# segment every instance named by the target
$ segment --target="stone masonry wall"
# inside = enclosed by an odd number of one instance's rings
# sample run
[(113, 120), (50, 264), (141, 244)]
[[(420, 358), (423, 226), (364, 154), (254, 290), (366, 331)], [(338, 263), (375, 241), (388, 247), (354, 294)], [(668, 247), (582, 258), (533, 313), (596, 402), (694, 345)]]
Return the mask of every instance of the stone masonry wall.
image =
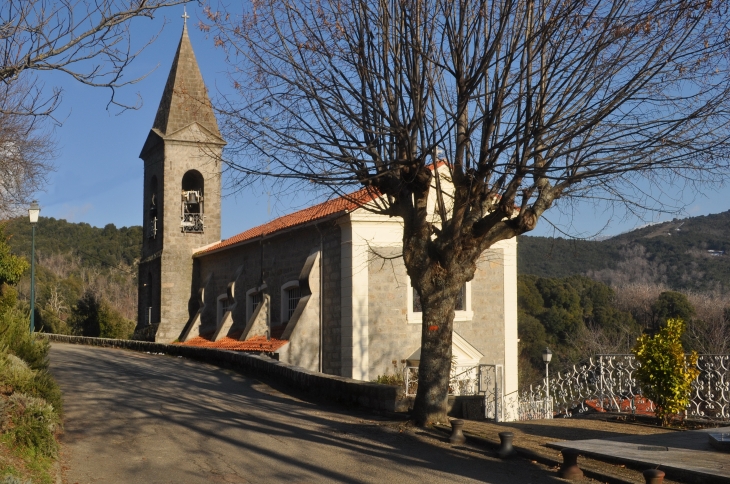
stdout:
[(504, 259), (502, 249), (491, 249), (484, 252), (478, 261), (476, 273), (471, 283), (471, 305), (474, 315), (472, 321), (456, 321), (453, 329), (484, 355), (481, 362), (491, 364), (504, 364), (505, 344), (504, 271)]
[[(369, 373), (373, 378), (379, 375), (393, 374), (395, 369), (391, 361), (395, 360), (398, 367), (402, 367), (401, 361), (411, 355), (421, 345), (421, 325), (407, 323), (407, 298), (408, 278), (402, 258), (384, 259), (371, 253), (369, 264), (368, 314), (369, 318)], [(401, 253), (400, 248), (380, 247), (372, 250), (383, 257), (395, 257)]]
[(297, 280), (308, 256), (323, 244), (323, 284), (324, 288), (323, 343), (323, 373), (340, 374), (340, 306), (340, 229), (332, 220), (317, 226), (308, 226), (299, 228), (262, 240), (256, 240), (218, 252), (196, 257), (200, 265), (200, 275), (196, 282), (198, 284), (212, 274), (210, 288), (206, 293), (206, 308), (203, 315), (203, 325), (200, 331), (204, 334), (214, 332), (217, 324), (217, 298), (225, 293), (237, 270), (244, 266), (235, 286), (235, 296), (236, 306), (232, 313), (234, 327), (245, 326), (247, 314), (247, 291), (259, 287), (261, 280), (262, 258), (266, 292), (271, 298), (271, 323), (273, 328), (285, 323), (281, 308), (281, 287), (288, 282)]
[[(220, 147), (206, 147), (189, 142), (165, 140), (164, 218), (162, 234), (163, 240), (161, 267), (161, 320), (155, 341), (170, 342), (178, 338), (184, 326), (191, 316), (188, 306), (191, 296), (196, 293), (192, 287), (193, 264), (192, 255), (194, 249), (220, 240), (220, 165), (215, 160), (215, 154), (208, 150), (220, 151)], [(183, 233), (180, 226), (182, 179), (185, 173), (190, 170), (198, 170), (204, 177), (204, 217), (205, 227), (203, 233)]]
[[(421, 346), (421, 324), (407, 322), (407, 293), (409, 289), (408, 278), (402, 258), (384, 259), (372, 253), (369, 263), (369, 352), (370, 375), (374, 376), (394, 373), (393, 359), (400, 368), (401, 362)], [(483, 354), (482, 363), (504, 363), (504, 306), (503, 271), (501, 249), (486, 251), (479, 260), (476, 273), (471, 285), (471, 307), (474, 314), (471, 321), (454, 321), (454, 330)], [(388, 257), (396, 256), (400, 249), (374, 248), (373, 252)]]
[[(153, 308), (152, 323), (160, 323), (160, 278), (159, 257), (162, 246), (161, 215), (163, 211), (163, 200), (161, 195), (164, 184), (164, 153), (162, 143), (157, 143), (154, 148), (147, 153), (144, 164), (143, 217), (143, 234), (141, 260), (139, 268), (138, 287), (138, 314), (136, 331), (139, 332), (146, 324), (146, 314), (148, 306)], [(158, 215), (157, 232), (155, 238), (149, 238), (149, 231), (151, 219), (150, 210), (152, 203), (152, 179), (157, 180), (157, 187), (155, 201)], [(150, 299), (150, 287), (153, 294)]]

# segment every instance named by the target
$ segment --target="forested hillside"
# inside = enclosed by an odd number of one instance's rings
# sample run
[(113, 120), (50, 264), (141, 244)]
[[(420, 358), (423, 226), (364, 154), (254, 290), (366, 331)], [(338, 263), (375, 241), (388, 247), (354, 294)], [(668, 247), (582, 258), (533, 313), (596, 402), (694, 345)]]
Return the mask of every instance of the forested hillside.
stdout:
[(583, 276), (575, 275), (563, 278), (545, 278), (521, 274), (518, 278), (518, 321), (520, 361), (520, 382), (525, 385), (541, 381), (544, 369), (541, 354), (544, 347), (550, 347), (554, 354), (551, 369), (563, 370), (599, 354), (630, 353), (642, 331), (660, 328), (670, 318), (682, 318), (687, 324), (687, 330), (683, 338), (685, 349), (707, 354), (728, 354), (730, 350), (730, 301), (718, 293), (684, 293), (668, 290), (661, 285), (638, 284), (611, 287)]
[[(82, 334), (90, 336), (129, 337), (136, 322), (137, 292), (137, 266), (142, 238), (142, 227), (116, 228), (112, 223), (101, 229), (85, 223), (71, 223), (42, 216), (36, 226), (36, 282), (37, 286), (36, 307), (36, 325), (41, 331)], [(31, 227), (25, 216), (6, 221), (4, 232), (13, 251), (29, 260), (31, 245)], [(18, 285), (21, 300), (29, 300), (29, 271)]]
[[(139, 257), (142, 239), (142, 228), (139, 226), (116, 228), (114, 224), (109, 224), (103, 228), (93, 227), (86, 223), (73, 223), (46, 217), (40, 217), (36, 227), (36, 251), (40, 254), (65, 254), (72, 253), (80, 258), (82, 265), (90, 267), (116, 267), (120, 264), (133, 265)], [(14, 252), (29, 259), (31, 246), (31, 227), (26, 216), (6, 221), (5, 235), (11, 236), (9, 243)]]
[(575, 274), (585, 275), (611, 285), (640, 284), (661, 284), (673, 290), (730, 292), (730, 211), (722, 213), (676, 220), (642, 228), (602, 241), (591, 241), (523, 236), (518, 241), (518, 273), (547, 277), (564, 277)]

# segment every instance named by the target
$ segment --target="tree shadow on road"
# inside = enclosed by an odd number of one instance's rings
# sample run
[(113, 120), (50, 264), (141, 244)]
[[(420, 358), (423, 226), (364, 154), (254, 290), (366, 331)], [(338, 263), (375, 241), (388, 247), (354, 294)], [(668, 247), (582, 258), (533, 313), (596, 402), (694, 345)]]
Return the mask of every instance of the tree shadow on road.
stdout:
[[(115, 473), (138, 478), (163, 467), (184, 473), (193, 481), (206, 482), (216, 475), (224, 482), (328, 481), (354, 483), (386, 481), (397, 482), (485, 482), (513, 484), (517, 482), (563, 482), (542, 467), (525, 460), (500, 461), (487, 453), (452, 448), (435, 438), (424, 438), (392, 421), (387, 426), (383, 420), (365, 412), (294, 398), (254, 379), (209, 365), (179, 358), (136, 353), (115, 349), (54, 344), (51, 353), (51, 370), (62, 388), (66, 410), (66, 433), (64, 443), (74, 454), (103, 457), (105, 453), (118, 456), (112, 465)], [(166, 462), (153, 461), (154, 456), (165, 456)]]

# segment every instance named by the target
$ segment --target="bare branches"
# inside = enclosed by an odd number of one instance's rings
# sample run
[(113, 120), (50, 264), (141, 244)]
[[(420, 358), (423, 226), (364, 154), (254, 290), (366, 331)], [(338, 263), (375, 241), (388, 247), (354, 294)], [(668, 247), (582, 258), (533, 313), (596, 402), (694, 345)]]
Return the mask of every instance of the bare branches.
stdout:
[(0, 5), (0, 215), (12, 215), (26, 206), (33, 194), (44, 187), (54, 154), (54, 142), (42, 126), (42, 119), (53, 119), (53, 113), (60, 103), (61, 90), (57, 88), (46, 89), (39, 76), (43, 71), (59, 71), (67, 74), (77, 81), (92, 86), (109, 88), (111, 93), (109, 103), (124, 109), (133, 108), (118, 101), (115, 95), (119, 87), (136, 82), (140, 79), (124, 79), (124, 71), (140, 52), (131, 49), (130, 21), (137, 17), (152, 17), (158, 8), (185, 3), (184, 0), (84, 0), (57, 2), (48, 0), (7, 0)]
[(33, 194), (45, 184), (47, 175), (52, 169), (51, 161), (54, 156), (54, 142), (48, 133), (38, 126), (34, 118), (23, 115), (23, 109), (35, 101), (27, 98), (28, 90), (22, 82), (10, 85), (0, 85), (0, 215), (5, 216), (17, 215), (22, 209), (26, 209)]
[(41, 88), (30, 72), (53, 71), (63, 72), (80, 82), (91, 86), (104, 87), (111, 89), (110, 103), (126, 109), (130, 107), (118, 102), (115, 96), (116, 89), (124, 85), (134, 83), (140, 79), (123, 79), (124, 71), (142, 50), (132, 50), (129, 27), (130, 21), (137, 17), (152, 17), (159, 8), (185, 3), (184, 0), (123, 1), (115, 0), (56, 2), (48, 0), (6, 0), (0, 7), (0, 79), (6, 86), (22, 79), (36, 102), (21, 104), (19, 114), (49, 115), (59, 102), (60, 91), (55, 90), (40, 101)]
[[(414, 230), (423, 234), (426, 221), (417, 208), (432, 190), (430, 161), (436, 149), (444, 153), (454, 185), (454, 210), (442, 223), (449, 236), (471, 238), (483, 250), (499, 239), (530, 231), (558, 198), (569, 196), (599, 196), (631, 204), (619, 188), (661, 176), (718, 181), (728, 166), (729, 90), (727, 6), (695, 1), (591, 1), (587, 2), (442, 0), (382, 2), (361, 0), (305, 3), (271, 0), (257, 3), (251, 11), (221, 13), (208, 7), (209, 28), (230, 57), (232, 78), (242, 97), (225, 99), (221, 106), (237, 169), (248, 175), (299, 178), (327, 186), (374, 185), (415, 222)], [(266, 170), (258, 163), (266, 158)]]

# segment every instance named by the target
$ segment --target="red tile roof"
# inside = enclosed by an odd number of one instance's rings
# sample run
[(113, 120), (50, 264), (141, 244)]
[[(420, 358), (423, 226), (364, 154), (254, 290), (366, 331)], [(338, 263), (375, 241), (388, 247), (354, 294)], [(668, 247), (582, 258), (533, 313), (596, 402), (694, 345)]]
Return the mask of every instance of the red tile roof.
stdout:
[(227, 337), (215, 342), (200, 336), (183, 343), (176, 343), (184, 345), (235, 351), (258, 352), (273, 352), (285, 345), (289, 341), (272, 338), (268, 341), (265, 336), (257, 336), (250, 338), (245, 341), (239, 341), (235, 339)]
[(319, 204), (275, 219), (267, 223), (250, 229), (216, 244), (207, 247), (200, 251), (195, 253), (195, 256), (202, 255), (228, 247), (253, 239), (271, 234), (289, 228), (301, 225), (339, 213), (344, 214), (352, 211), (371, 201), (378, 196), (376, 190), (364, 188), (351, 194), (327, 201)]

